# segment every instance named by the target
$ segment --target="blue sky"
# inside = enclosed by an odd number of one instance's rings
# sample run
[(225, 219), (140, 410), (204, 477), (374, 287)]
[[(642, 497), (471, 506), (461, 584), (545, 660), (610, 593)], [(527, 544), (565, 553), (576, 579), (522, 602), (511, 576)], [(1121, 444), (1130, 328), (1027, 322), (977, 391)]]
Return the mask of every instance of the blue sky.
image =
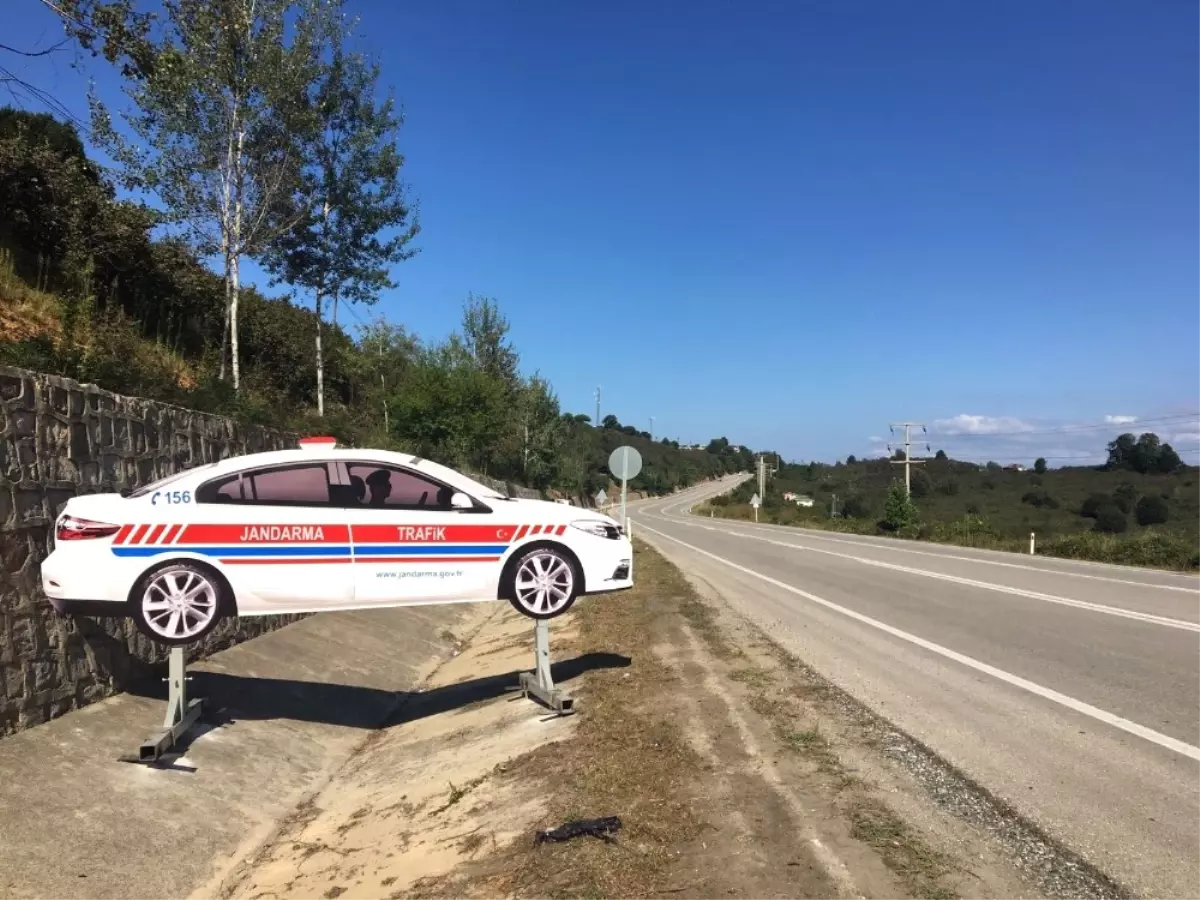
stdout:
[[(1122, 427), (1105, 417), (1139, 417), (1184, 450), (1200, 448), (1194, 412), (1200, 405), (1198, 29), (1195, 2), (846, 2), (583, 2), (450, 0), (350, 3), (408, 115), (401, 145), (422, 223), (421, 254), (395, 273), (400, 284), (378, 310), (430, 338), (454, 329), (468, 291), (495, 297), (509, 317), (526, 368), (550, 377), (565, 408), (591, 413), (595, 385), (603, 385), (602, 412), (688, 441), (719, 435), (803, 460), (873, 452), (891, 420), (923, 421), (953, 456), (1071, 455), (1097, 449)], [(85, 81), (62, 59), (30, 63), (27, 71), (83, 115)], [(14, 42), (52, 37), (55, 23), (37, 0), (17, 0)], [(101, 95), (116, 101), (117, 80), (95, 65)]]

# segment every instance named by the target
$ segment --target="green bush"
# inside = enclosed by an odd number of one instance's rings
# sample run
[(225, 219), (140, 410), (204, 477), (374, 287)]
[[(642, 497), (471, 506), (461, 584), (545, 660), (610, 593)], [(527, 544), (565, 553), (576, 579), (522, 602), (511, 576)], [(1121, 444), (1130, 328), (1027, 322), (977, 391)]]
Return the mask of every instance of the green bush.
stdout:
[(1088, 496), (1081, 506), (1080, 511), (1081, 516), (1089, 518), (1096, 518), (1099, 510), (1106, 506), (1111, 506), (1115, 505), (1113, 498), (1108, 494), (1096, 492)]
[(960, 486), (958, 481), (953, 479), (948, 479), (937, 484), (937, 491), (947, 496), (955, 496), (959, 494), (960, 490)]
[(1141, 532), (1133, 536), (1119, 537), (1092, 531), (1038, 541), (1038, 554), (1067, 558), (1099, 561), (1125, 565), (1146, 566), (1184, 570), (1200, 568), (1200, 553), (1194, 541), (1179, 536), (1157, 531)]
[(899, 531), (916, 524), (919, 512), (909, 496), (904, 484), (897, 480), (893, 482), (886, 499), (884, 513), (883, 526), (887, 529), (893, 531)]
[(860, 519), (870, 516), (870, 508), (865, 499), (861, 495), (853, 494), (845, 499), (841, 506), (840, 511), (844, 517)]
[(1094, 531), (1118, 535), (1128, 529), (1128, 521), (1126, 515), (1114, 502), (1100, 506), (1096, 511), (1094, 527)]
[(1056, 509), (1059, 505), (1058, 501), (1048, 494), (1046, 490), (1042, 488), (1037, 488), (1024, 494), (1021, 499), (1022, 502), (1038, 508)]
[(931, 487), (931, 481), (929, 475), (919, 469), (911, 473), (911, 479), (910, 483), (911, 493), (912, 497), (924, 497), (929, 494)]
[(1127, 514), (1131, 512), (1138, 497), (1138, 489), (1133, 485), (1127, 482), (1123, 482), (1113, 493), (1113, 499), (1116, 504), (1123, 512)]
[(1139, 525), (1147, 526), (1167, 523), (1169, 517), (1169, 507), (1167, 501), (1159, 496), (1145, 496), (1136, 504), (1136, 519)]

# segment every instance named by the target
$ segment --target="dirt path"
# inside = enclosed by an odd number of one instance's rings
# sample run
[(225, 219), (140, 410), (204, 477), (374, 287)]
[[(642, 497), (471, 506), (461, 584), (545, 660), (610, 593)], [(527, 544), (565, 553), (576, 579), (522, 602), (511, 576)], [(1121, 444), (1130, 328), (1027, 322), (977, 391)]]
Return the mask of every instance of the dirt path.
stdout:
[[(506, 608), (497, 611), (430, 680), (424, 694), (379, 732), (332, 783), (309, 802), (219, 888), (224, 897), (860, 897), (1024, 897), (1038, 894), (982, 831), (974, 832), (933, 804), (903, 767), (891, 766), (876, 737), (841, 713), (804, 670), (752, 627), (732, 617), (720, 600), (704, 597), (651, 548), (637, 545), (637, 588), (627, 594), (586, 600), (552, 627), (556, 680), (572, 688), (580, 713), (553, 720), (529, 702), (503, 695), (518, 670), (530, 667), (532, 635), (528, 623)], [(585, 837), (561, 844), (535, 844), (534, 832), (571, 819), (619, 815), (625, 826), (614, 843)]]

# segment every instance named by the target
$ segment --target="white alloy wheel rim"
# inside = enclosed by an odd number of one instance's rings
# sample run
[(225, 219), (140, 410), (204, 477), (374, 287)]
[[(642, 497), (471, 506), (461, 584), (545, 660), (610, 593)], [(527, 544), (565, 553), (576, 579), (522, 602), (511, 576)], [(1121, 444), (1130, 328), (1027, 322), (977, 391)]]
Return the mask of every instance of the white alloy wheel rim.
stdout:
[(196, 636), (211, 623), (217, 612), (217, 592), (211, 581), (197, 572), (187, 569), (178, 568), (164, 570), (154, 576), (145, 590), (141, 603), (142, 612), (149, 628), (157, 635), (172, 640), (185, 640)]
[(552, 552), (541, 552), (528, 557), (519, 567), (515, 582), (515, 592), (518, 603), (525, 609), (535, 614), (543, 616), (557, 612), (564, 608), (571, 599), (574, 577), (572, 568), (566, 560)]

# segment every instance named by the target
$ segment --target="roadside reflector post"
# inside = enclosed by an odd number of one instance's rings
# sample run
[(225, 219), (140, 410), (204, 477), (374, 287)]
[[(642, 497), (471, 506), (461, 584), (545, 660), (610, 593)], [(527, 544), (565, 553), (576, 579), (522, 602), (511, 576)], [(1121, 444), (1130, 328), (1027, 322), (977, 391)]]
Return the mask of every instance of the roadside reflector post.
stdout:
[(518, 691), (527, 699), (532, 696), (561, 716), (574, 714), (574, 702), (571, 696), (554, 685), (551, 669), (548, 621), (543, 619), (535, 622), (535, 631), (534, 672), (520, 672)]
[(1030, 547), (1029, 551), (1030, 555), (1035, 555), (1035, 533), (1031, 531), (1030, 536)]

